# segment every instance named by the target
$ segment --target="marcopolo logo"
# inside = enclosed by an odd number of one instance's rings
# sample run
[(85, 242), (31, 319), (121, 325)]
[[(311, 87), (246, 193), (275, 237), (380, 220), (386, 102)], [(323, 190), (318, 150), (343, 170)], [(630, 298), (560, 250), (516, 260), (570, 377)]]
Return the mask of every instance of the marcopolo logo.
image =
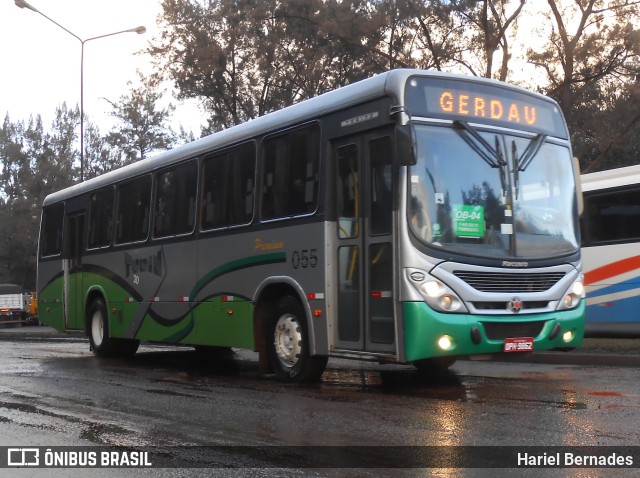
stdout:
[(507, 303), (507, 309), (512, 312), (514, 313), (518, 313), (522, 310), (523, 306), (523, 303), (521, 299), (515, 296), (512, 300)]

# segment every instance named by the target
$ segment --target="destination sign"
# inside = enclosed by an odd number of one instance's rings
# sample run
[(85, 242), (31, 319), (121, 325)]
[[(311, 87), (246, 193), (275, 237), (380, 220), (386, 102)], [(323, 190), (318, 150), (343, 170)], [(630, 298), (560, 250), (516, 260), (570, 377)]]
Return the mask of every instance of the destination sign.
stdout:
[(417, 116), (464, 120), (479, 123), (492, 123), (502, 126), (539, 132), (567, 139), (566, 127), (558, 106), (554, 102), (548, 101), (535, 95), (501, 86), (469, 81), (428, 77), (414, 77), (409, 80), (406, 91), (406, 103), (412, 115)]

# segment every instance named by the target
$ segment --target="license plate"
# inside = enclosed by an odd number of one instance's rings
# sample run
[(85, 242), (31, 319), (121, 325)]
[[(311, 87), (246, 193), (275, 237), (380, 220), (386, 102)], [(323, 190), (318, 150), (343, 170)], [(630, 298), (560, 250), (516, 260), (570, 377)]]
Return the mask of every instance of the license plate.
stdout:
[(509, 338), (505, 339), (503, 350), (505, 352), (533, 352), (533, 337), (520, 337), (518, 338)]

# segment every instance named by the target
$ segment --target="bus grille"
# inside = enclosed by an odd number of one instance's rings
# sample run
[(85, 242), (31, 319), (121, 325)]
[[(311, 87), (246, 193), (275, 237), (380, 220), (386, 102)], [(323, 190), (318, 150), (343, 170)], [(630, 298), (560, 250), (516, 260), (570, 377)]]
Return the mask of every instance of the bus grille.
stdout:
[(565, 276), (565, 272), (531, 273), (501, 273), (468, 271), (453, 271), (454, 275), (461, 279), (476, 290), (484, 292), (511, 293), (543, 292), (549, 289)]
[(544, 321), (536, 321), (534, 322), (513, 323), (493, 322), (483, 322), (486, 335), (489, 340), (503, 340), (507, 338), (528, 337), (537, 337), (540, 333), (545, 323)]
[[(508, 302), (483, 302), (479, 301), (477, 302), (472, 302), (474, 307), (479, 310), (493, 310), (504, 311), (508, 310)], [(534, 309), (546, 309), (549, 305), (549, 301), (522, 301), (521, 310)]]

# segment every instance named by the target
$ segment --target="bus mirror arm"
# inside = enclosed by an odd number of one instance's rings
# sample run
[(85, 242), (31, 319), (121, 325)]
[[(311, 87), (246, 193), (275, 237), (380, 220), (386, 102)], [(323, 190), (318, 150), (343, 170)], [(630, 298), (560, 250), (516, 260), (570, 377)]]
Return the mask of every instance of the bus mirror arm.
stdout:
[(408, 123), (403, 125), (396, 125), (395, 130), (395, 140), (397, 161), (400, 166), (414, 166), (417, 162), (415, 136), (412, 124)]

